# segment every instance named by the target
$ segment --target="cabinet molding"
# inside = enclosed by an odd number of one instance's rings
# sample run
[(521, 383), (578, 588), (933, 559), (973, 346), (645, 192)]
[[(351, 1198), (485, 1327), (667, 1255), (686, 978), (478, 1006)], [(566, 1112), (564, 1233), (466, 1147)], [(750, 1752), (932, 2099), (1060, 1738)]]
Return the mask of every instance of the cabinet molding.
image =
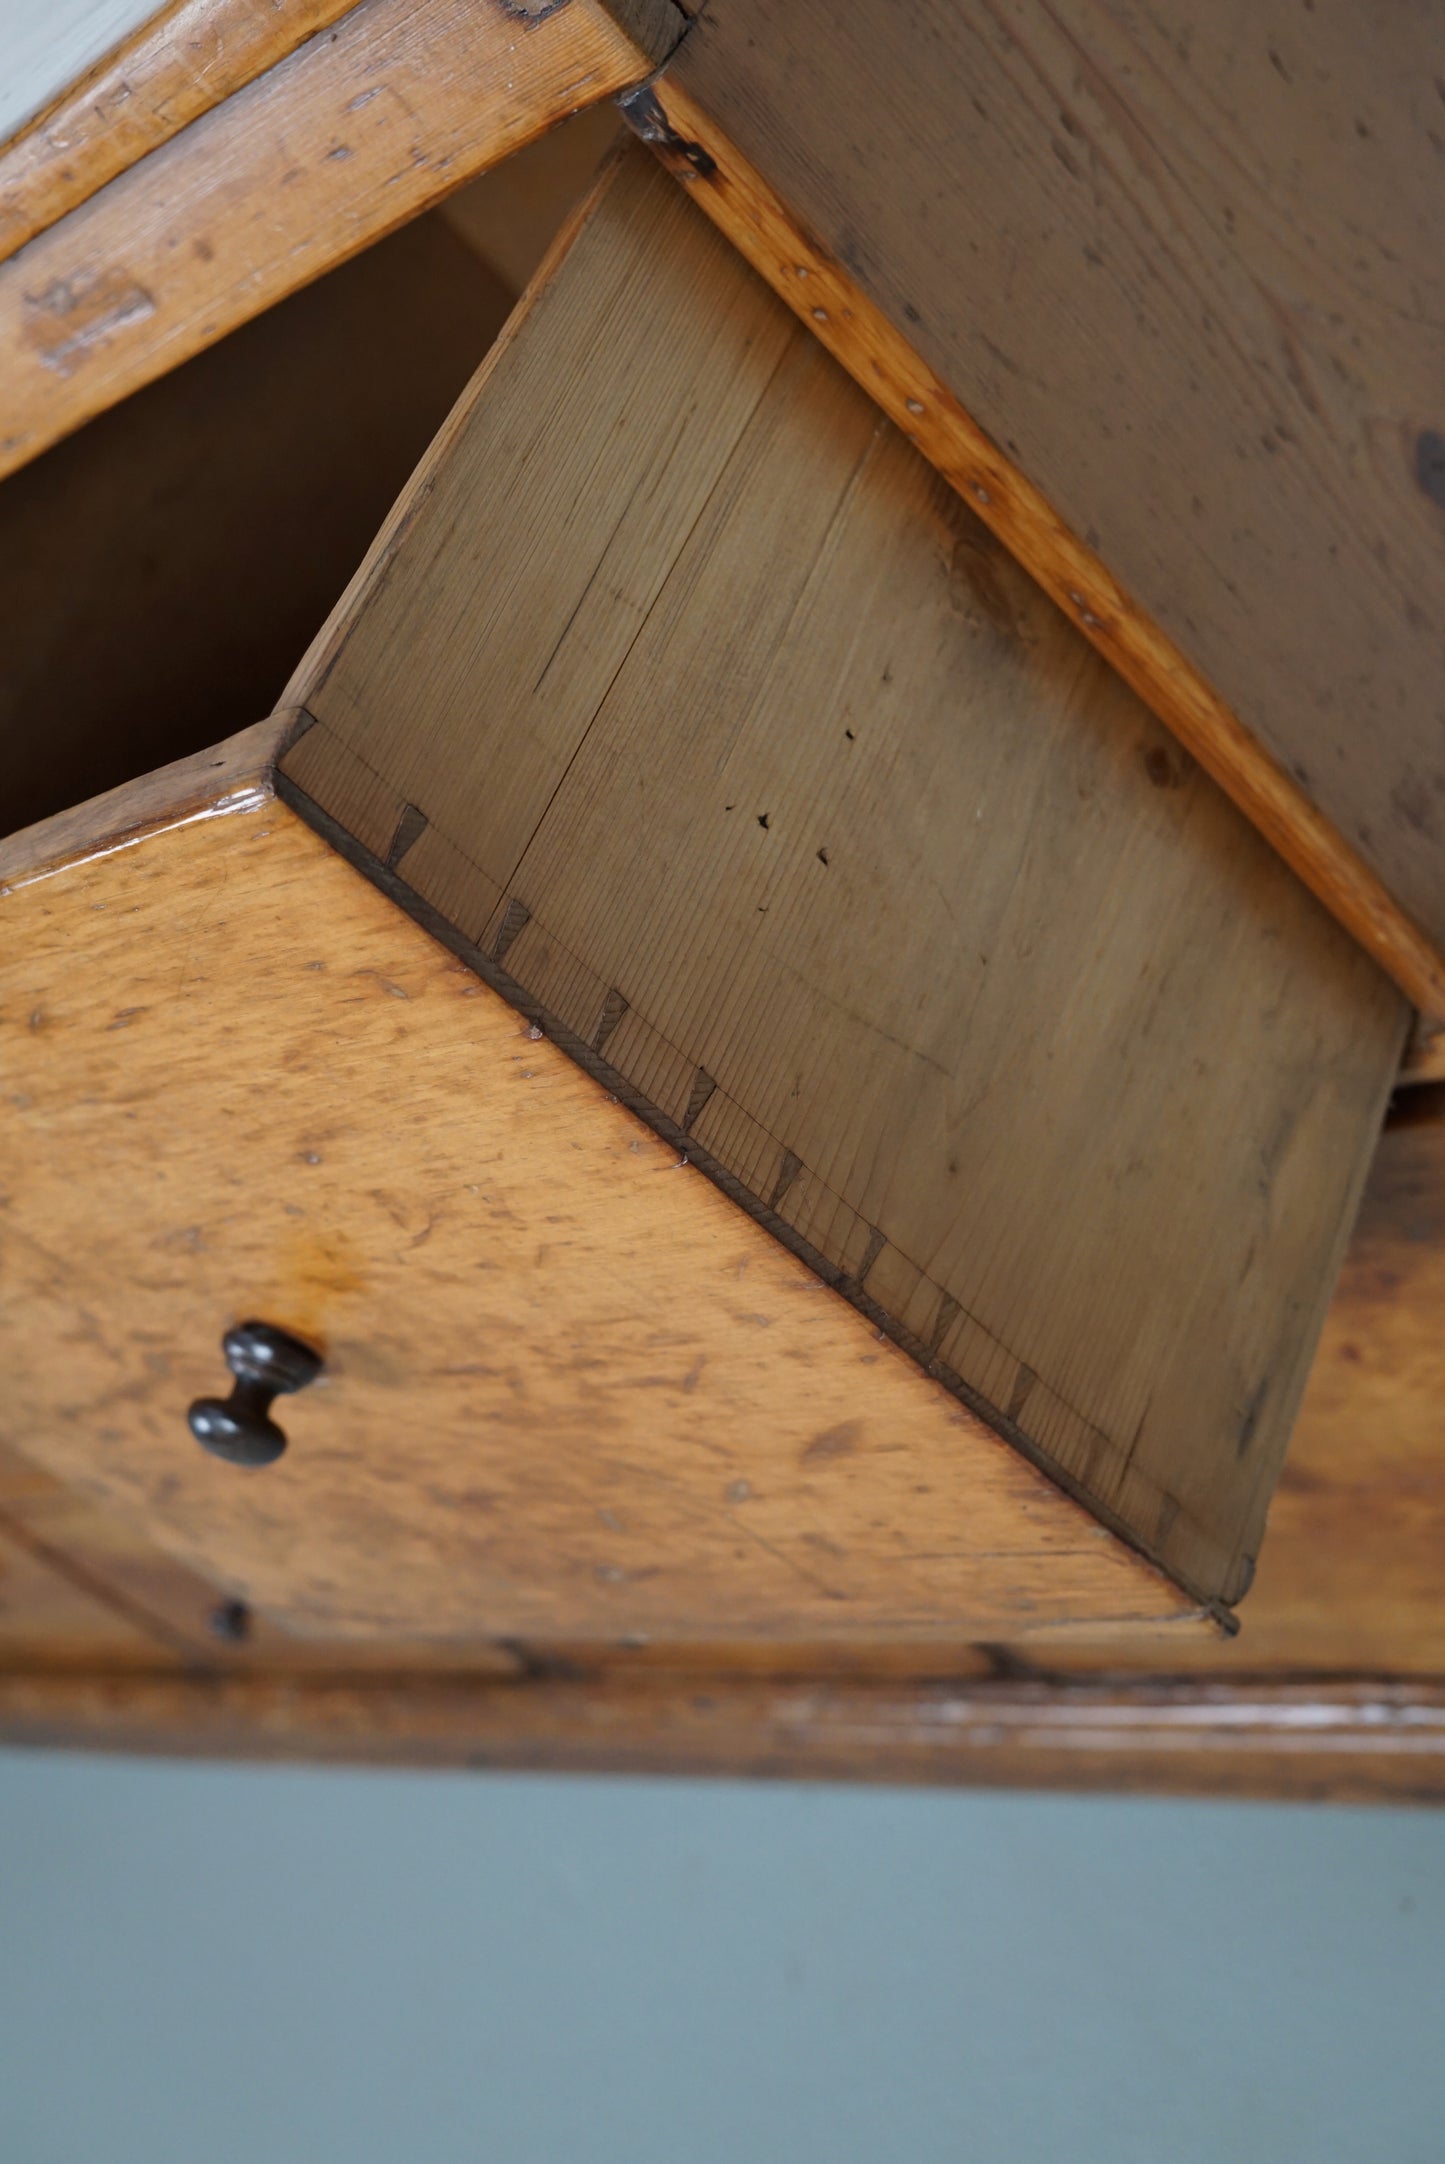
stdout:
[(1342, 1683), (1217, 1686), (1195, 1683), (1056, 1686), (1013, 1682), (907, 1685), (738, 1678), (707, 1673), (643, 1679), (539, 1680), (478, 1686), (432, 1679), (386, 1684), (276, 1682), (268, 1678), (112, 1678), (0, 1674), (0, 1738), (11, 1743), (364, 1764), (807, 1779), (1438, 1805), (1445, 1799), (1445, 1690), (1435, 1684)]

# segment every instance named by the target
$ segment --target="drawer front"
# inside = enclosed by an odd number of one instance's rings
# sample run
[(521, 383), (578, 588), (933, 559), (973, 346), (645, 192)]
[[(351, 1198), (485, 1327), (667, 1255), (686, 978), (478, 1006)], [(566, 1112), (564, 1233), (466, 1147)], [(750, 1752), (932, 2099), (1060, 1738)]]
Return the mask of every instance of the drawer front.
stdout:
[(289, 694), (314, 720), (281, 763), (287, 798), (558, 1034), (943, 1379), (1202, 1597), (1234, 1602), (1246, 1586), (1402, 1044), (1406, 1004), (1199, 768), (645, 152), (617, 162), (435, 443)]
[[(4, 1441), (136, 1522), (159, 1544), (268, 1616), (316, 1637), (667, 1639), (986, 1637), (1188, 1615), (1193, 1604), (1035, 1471), (271, 797), (218, 771), (220, 804), (166, 808), (164, 784), (151, 786), (148, 837), (96, 854), (74, 822), (59, 840), (73, 861), (4, 893), (0, 1002), (7, 1111), (3, 1145)], [(290, 1443), (276, 1464), (247, 1470), (205, 1455), (186, 1428), (190, 1401), (225, 1391), (221, 1332), (256, 1317), (320, 1351), (321, 1380), (272, 1408)]]

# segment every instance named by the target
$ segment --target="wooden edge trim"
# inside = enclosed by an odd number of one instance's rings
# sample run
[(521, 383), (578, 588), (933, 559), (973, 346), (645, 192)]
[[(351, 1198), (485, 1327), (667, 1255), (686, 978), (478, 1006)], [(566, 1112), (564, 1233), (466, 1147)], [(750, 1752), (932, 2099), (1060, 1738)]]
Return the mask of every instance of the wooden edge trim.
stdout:
[(1200, 672), (1123, 590), (1096, 555), (1071, 532), (1037, 488), (1012, 464), (816, 238), (805, 230), (715, 124), (665, 72), (618, 100), (627, 119), (729, 239), (961, 496), (1191, 753), (1318, 898), (1419, 1008), (1445, 1018), (1445, 958), (1398, 905), (1380, 880), (1213, 690)]
[(89, 1600), (119, 1616), (155, 1648), (166, 1648), (184, 1660), (192, 1660), (208, 1651), (199, 1630), (207, 1611), (202, 1605), (178, 1627), (154, 1599), (140, 1598), (112, 1572), (96, 1572), (88, 1560), (48, 1540), (14, 1512), (0, 1507), (0, 1535)]
[(1445, 1797), (1445, 1684), (1365, 1680), (1220, 1685), (1173, 1681), (1128, 1684), (787, 1682), (699, 1673), (637, 1679), (607, 1673), (590, 1682), (536, 1677), (494, 1682), (419, 1676), (379, 1679), (24, 1672), (0, 1673), (0, 1741), (11, 1744), (388, 1765), (747, 1776), (1439, 1804)]
[(1401, 1086), (1445, 1081), (1445, 1021), (1434, 1021), (1424, 1016), (1417, 1016), (1415, 1026), (1407, 1043), (1399, 1079)]
[(0, 840), (0, 897), (70, 865), (126, 847), (168, 828), (197, 820), (253, 810), (274, 794), (272, 775), (275, 764), (301, 724), (298, 716), (284, 710), (216, 746), (173, 763)]
[[(171, 0), (0, 143), (0, 261), (5, 259), (128, 168), (354, 9), (358, 0)], [(599, 0), (650, 65), (662, 60), (678, 36), (679, 24), (667, 0)], [(523, 21), (555, 11), (555, 0), (501, 0)]]
[[(288, 1628), (238, 1595), (227, 1579), (196, 1570), (153, 1540), (140, 1522), (61, 1480), (0, 1441), (0, 1537), (93, 1603), (108, 1609), (153, 1646), (151, 1662), (127, 1663), (128, 1672), (155, 1667), (166, 1652), (192, 1673), (260, 1672), (275, 1682), (284, 1674), (323, 1675), (333, 1682), (349, 1675), (376, 1682), (395, 1674), (463, 1675), (470, 1681), (515, 1677), (537, 1664), (521, 1643), (484, 1638), (427, 1640), (392, 1632), (377, 1640), (317, 1640)], [(51, 1664), (45, 1649), (25, 1644), (22, 1631), (0, 1649), (0, 1666), (13, 1673)], [(92, 1672), (105, 1656), (92, 1650), (82, 1659), (67, 1658), (71, 1672)], [(25, 1622), (23, 1607), (10, 1613), (12, 1622)]]
[(669, 0), (363, 0), (126, 169), (0, 264), (0, 355), (10, 380), (0, 442), (0, 476), (15, 470), (90, 419), (386, 235), (571, 114), (643, 79), (686, 27)]
[(356, 6), (359, 0), (285, 0), (260, 8), (254, 0), (171, 0), (0, 145), (0, 261), (121, 173)]

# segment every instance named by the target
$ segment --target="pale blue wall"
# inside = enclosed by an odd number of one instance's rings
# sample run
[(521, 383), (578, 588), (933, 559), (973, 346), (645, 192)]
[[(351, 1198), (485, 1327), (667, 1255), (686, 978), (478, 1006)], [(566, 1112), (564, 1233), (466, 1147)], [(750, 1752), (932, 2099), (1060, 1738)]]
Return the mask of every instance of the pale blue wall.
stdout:
[(1445, 2157), (1445, 1815), (750, 1786), (241, 1770), (0, 1754), (0, 2159), (5, 2164), (1128, 2164), (1440, 2164)]
[(0, 0), (0, 140), (157, 11), (158, 0)]

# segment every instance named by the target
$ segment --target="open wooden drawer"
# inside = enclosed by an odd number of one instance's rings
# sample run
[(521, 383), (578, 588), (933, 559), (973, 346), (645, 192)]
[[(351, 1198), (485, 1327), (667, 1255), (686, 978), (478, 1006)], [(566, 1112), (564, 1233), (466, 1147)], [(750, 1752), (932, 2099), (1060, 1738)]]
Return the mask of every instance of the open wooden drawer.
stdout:
[[(316, 1638), (625, 1643), (1013, 1640), (1159, 1624), (1205, 1630), (1244, 1593), (1406, 1031), (1405, 1001), (647, 155), (617, 159), (454, 410), (288, 691), (275, 723), (11, 843), (4, 858), (6, 1442), (271, 1618)], [(324, 1375), (286, 1410), (286, 1457), (246, 1472), (198, 1452), (185, 1407), (221, 1384), (220, 1332), (254, 1315), (316, 1347)]]

